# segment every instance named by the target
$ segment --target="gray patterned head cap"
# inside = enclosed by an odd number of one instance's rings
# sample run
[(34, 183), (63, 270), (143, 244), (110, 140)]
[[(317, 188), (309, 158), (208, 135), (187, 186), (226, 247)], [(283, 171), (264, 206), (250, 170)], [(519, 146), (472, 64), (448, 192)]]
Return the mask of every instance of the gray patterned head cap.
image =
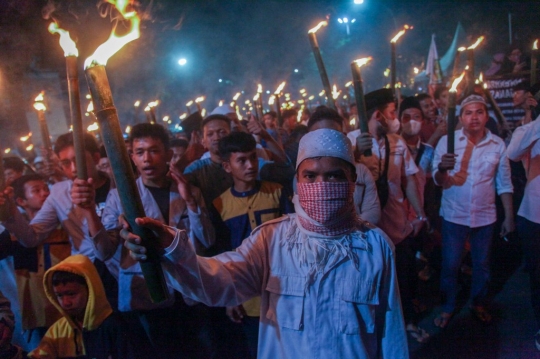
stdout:
[(303, 160), (318, 157), (334, 157), (342, 159), (354, 166), (354, 156), (350, 140), (342, 133), (338, 131), (330, 129), (319, 129), (305, 134), (300, 141), (299, 146), (296, 169), (297, 169)]

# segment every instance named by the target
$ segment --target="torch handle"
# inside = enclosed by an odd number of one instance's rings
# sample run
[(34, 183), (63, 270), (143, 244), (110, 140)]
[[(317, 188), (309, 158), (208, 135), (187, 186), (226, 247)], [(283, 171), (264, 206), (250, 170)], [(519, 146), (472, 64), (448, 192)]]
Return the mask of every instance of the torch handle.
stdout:
[[(358, 124), (360, 129), (362, 133), (369, 133), (367, 113), (366, 108), (363, 87), (363, 83), (360, 68), (355, 62), (351, 62), (351, 69), (353, 81), (358, 117)], [(371, 149), (369, 149), (364, 152), (364, 156), (372, 156)]]
[(161, 302), (167, 299), (169, 294), (160, 262), (160, 257), (157, 247), (159, 240), (152, 231), (138, 226), (135, 222), (136, 218), (145, 216), (145, 212), (124, 141), (116, 109), (113, 104), (112, 95), (104, 66), (95, 66), (85, 70), (87, 79), (99, 125), (100, 131), (105, 148), (110, 161), (119, 196), (125, 216), (133, 232), (141, 238), (142, 244), (147, 249), (147, 260), (140, 262), (141, 267), (149, 293), (153, 302)]
[(41, 134), (42, 138), (42, 145), (47, 151), (47, 161), (51, 160), (50, 159), (49, 157), (52, 150), (52, 146), (48, 127), (45, 116), (45, 112), (43, 111), (38, 111), (38, 120)]
[(326, 70), (320, 51), (316, 37), (316, 33), (309, 33), (308, 35), (312, 49), (313, 54), (317, 65), (323, 86), (327, 99), (327, 103), (330, 108), (337, 110), (334, 100), (333, 100), (331, 88), (330, 84)]
[(455, 152), (455, 137), (456, 117), (455, 115), (456, 109), (454, 104), (454, 107), (449, 107), (448, 109), (447, 132), (447, 153), (452, 154), (456, 153)]
[(282, 126), (283, 124), (283, 120), (281, 110), (280, 96), (279, 94), (275, 94), (274, 96), (275, 98), (276, 110), (279, 126)]
[(66, 59), (66, 65), (69, 97), (71, 120), (73, 128), (73, 139), (76, 158), (77, 178), (87, 180), (88, 178), (86, 162), (86, 153), (84, 141), (84, 131), (82, 121), (80, 95), (78, 76), (77, 57), (73, 56), (68, 56)]
[(395, 42), (391, 42), (391, 67), (390, 71), (391, 75), (391, 81), (390, 85), (393, 92), (395, 92), (397, 79), (397, 61), (396, 56), (397, 58), (396, 44)]

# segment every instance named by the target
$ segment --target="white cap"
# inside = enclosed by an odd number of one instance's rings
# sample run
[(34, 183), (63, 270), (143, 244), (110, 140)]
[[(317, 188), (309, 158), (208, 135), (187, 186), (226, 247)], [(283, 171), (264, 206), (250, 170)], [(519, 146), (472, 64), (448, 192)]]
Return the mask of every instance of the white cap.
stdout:
[(330, 129), (319, 129), (305, 134), (300, 141), (299, 146), (296, 169), (298, 168), (302, 161), (309, 158), (320, 157), (334, 157), (342, 159), (350, 164), (355, 165), (353, 152), (350, 140), (342, 133), (338, 131)]
[(218, 114), (222, 115), (226, 115), (230, 113), (234, 113), (236, 112), (234, 108), (231, 106), (227, 104), (224, 104), (224, 105), (216, 107), (210, 114), (211, 115)]

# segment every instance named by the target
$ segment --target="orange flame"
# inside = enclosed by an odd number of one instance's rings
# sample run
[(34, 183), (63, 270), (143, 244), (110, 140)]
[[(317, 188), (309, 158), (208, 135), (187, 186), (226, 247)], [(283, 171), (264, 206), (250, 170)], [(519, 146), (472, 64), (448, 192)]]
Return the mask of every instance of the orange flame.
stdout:
[(463, 79), (465, 75), (465, 72), (463, 72), (459, 77), (454, 80), (450, 89), (449, 92), (457, 92), (457, 87)]
[(258, 101), (260, 94), (258, 91), (257, 94), (253, 97), (253, 101)]
[(86, 69), (90, 67), (101, 65), (105, 66), (109, 58), (112, 56), (128, 43), (140, 37), (140, 19), (135, 11), (127, 11), (128, 6), (132, 3), (128, 0), (105, 0), (115, 6), (124, 19), (130, 21), (131, 28), (128, 33), (122, 36), (116, 36), (116, 28), (114, 28), (108, 40), (102, 44), (95, 50), (94, 54), (87, 58), (84, 64), (84, 68)]
[(396, 43), (399, 39), (401, 36), (405, 34), (406, 30), (413, 29), (413, 27), (408, 25), (404, 25), (403, 29), (398, 32), (394, 37), (395, 38), (392, 38), (390, 42), (392, 43)]
[(233, 98), (233, 101), (236, 101), (241, 95), (241, 94), (239, 91), (238, 94), (237, 92)]
[(271, 96), (270, 97), (268, 103), (269, 105), (273, 105), (275, 101), (275, 97), (273, 95)]
[(473, 50), (483, 41), (485, 37), (484, 36), (480, 36), (475, 43), (467, 48), (467, 49), (472, 50)]
[(286, 83), (284, 80), (278, 87), (274, 93), (275, 95), (279, 95), (282, 91), (286, 84)]
[(335, 101), (339, 96), (341, 92), (337, 90), (337, 87), (334, 83), (332, 90), (332, 96)]
[(35, 98), (34, 107), (37, 111), (46, 111), (47, 108), (46, 107), (43, 101), (44, 101), (44, 91), (41, 91), (39, 95)]
[(317, 26), (309, 30), (308, 33), (316, 33), (321, 27), (329, 25), (327, 21), (321, 21)]
[(134, 103), (134, 107), (139, 107), (140, 105), (140, 100), (138, 100)]
[(358, 67), (360, 67), (367, 64), (371, 59), (372, 61), (372, 57), (371, 56), (369, 57), (353, 60), (355, 61), (352, 61), (356, 63)]
[(464, 47), (459, 47), (457, 50), (457, 51), (462, 52), (466, 50), (468, 48)]
[(203, 96), (201, 96), (195, 99), (196, 104), (197, 103), (199, 103), (205, 100), (205, 97)]
[(532, 50), (538, 50), (538, 39), (536, 39), (533, 44)]
[(193, 100), (192, 100), (187, 103), (186, 104), (187, 107), (191, 106), (193, 104)]
[(157, 107), (155, 106), (159, 105), (159, 100), (154, 100), (156, 101), (149, 102), (147, 106), (150, 108)]
[(48, 31), (52, 34), (59, 33), (60, 37), (59, 43), (64, 52), (64, 57), (73, 56), (78, 57), (78, 50), (75, 43), (71, 38), (69, 32), (60, 28), (56, 22), (52, 22), (48, 27)]
[(262, 93), (263, 92), (262, 87), (262, 85), (260, 84), (258, 84), (257, 92), (260, 93)]

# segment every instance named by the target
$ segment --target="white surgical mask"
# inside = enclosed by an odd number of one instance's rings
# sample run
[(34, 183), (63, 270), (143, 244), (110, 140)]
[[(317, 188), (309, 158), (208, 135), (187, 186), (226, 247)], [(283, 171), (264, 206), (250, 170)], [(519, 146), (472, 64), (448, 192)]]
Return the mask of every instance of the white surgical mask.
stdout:
[(397, 133), (399, 131), (400, 127), (400, 122), (397, 118), (393, 118), (395, 119), (385, 121), (387, 122), (388, 129), (388, 133), (393, 134)]
[(416, 134), (417, 136), (420, 131), (422, 126), (422, 122), (414, 120), (410, 120), (409, 122), (403, 124), (403, 129), (402, 127), (403, 133), (404, 133), (410, 136), (415, 136)]

